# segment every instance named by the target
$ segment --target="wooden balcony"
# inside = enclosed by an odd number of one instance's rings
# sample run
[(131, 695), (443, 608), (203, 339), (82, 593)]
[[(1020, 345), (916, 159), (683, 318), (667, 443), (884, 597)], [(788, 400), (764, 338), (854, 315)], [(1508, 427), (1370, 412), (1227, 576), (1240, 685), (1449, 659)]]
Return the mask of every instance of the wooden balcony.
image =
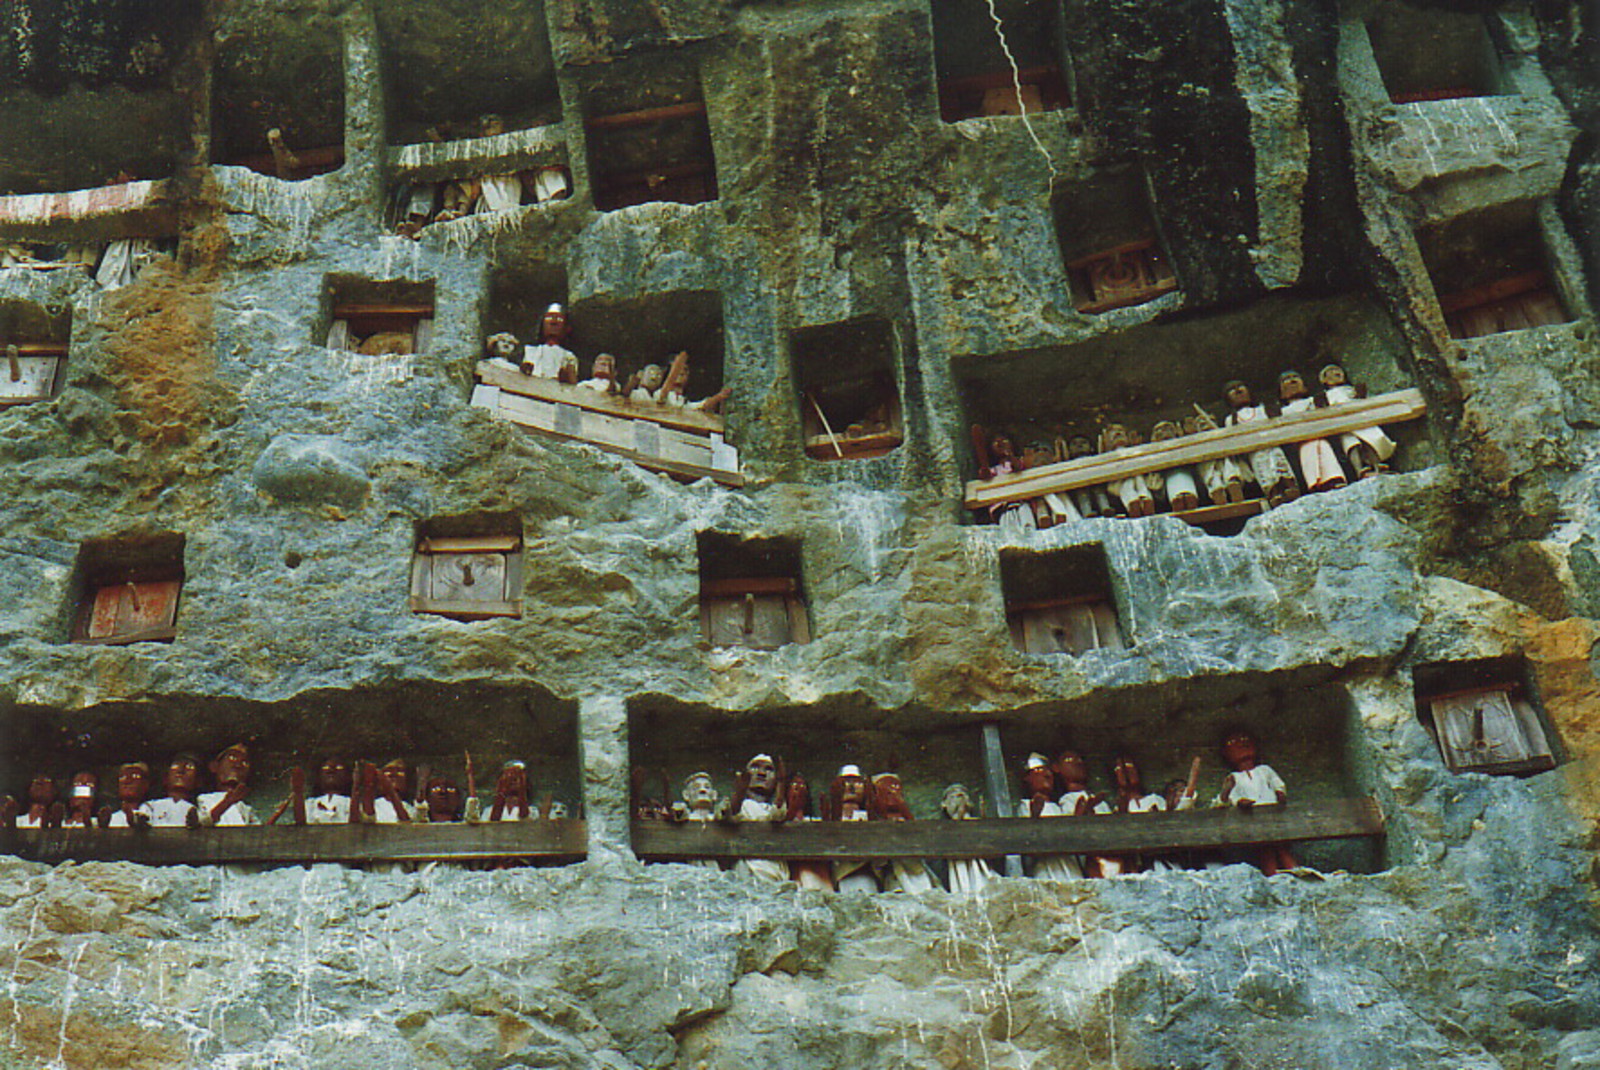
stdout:
[[(997, 504), (1028, 501), (1048, 493), (1059, 493), (1228, 457), (1241, 457), (1262, 449), (1289, 446), (1376, 426), (1389, 425), (1422, 417), (1427, 409), (1419, 390), (1409, 389), (1234, 427), (1227, 427), (1030, 469), (1023, 472), (968, 483), (964, 502), (970, 509), (984, 509)], [(1262, 510), (1263, 504), (1256, 501), (1208, 507), (1176, 515), (1197, 525)]]
[(768, 858), (793, 861), (853, 858), (890, 859), (896, 858), (951, 859), (1070, 853), (1098, 854), (1141, 853), (1247, 847), (1266, 844), (1385, 836), (1385, 818), (1374, 798), (1358, 797), (1256, 807), (1248, 811), (1233, 807), (1139, 814), (1096, 815), (1067, 819), (986, 819), (955, 821), (857, 822), (810, 821), (775, 825), (766, 822), (669, 824), (664, 822), (634, 821), (631, 828), (634, 854), (648, 860)]
[(149, 865), (285, 864), (519, 860), (565, 862), (581, 860), (587, 854), (587, 825), (578, 818), (487, 823), (418, 823), (383, 825), (250, 826), (217, 828), (90, 829), (0, 830), (0, 852), (39, 862), (129, 861)]
[(743, 486), (737, 450), (725, 442), (722, 416), (691, 409), (633, 401), (550, 379), (527, 376), (485, 361), (477, 365), (478, 384), (474, 389), (471, 405), (489, 410), (497, 418), (558, 437), (579, 441), (625, 457), (646, 468), (690, 480), (709, 478), (728, 486)]
[(64, 192), (0, 196), (0, 228), (12, 233), (39, 234), (53, 240), (108, 240), (121, 237), (150, 236), (176, 233), (177, 211), (168, 196), (168, 183), (164, 180), (146, 180)]

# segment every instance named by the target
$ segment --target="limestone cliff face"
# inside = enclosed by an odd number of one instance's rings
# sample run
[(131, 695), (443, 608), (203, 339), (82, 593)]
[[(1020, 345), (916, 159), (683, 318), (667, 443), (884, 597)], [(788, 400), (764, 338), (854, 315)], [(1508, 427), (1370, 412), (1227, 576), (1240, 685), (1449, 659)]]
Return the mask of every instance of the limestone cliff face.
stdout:
[[(286, 768), (335, 750), (489, 768), (513, 756), (589, 824), (589, 859), (566, 867), (390, 872), (323, 865), (258, 872), (12, 861), (0, 870), (0, 1066), (135, 1067), (1600, 1067), (1594, 839), (1600, 812), (1596, 511), (1599, 23), (1593, 5), (1232, 0), (994, 3), (1022, 69), (1045, 41), (1070, 90), (1070, 106), (1023, 115), (941, 119), (941, 85), (981, 67), (995, 25), (983, 3), (852, 2), (235, 0), (181, 5), (147, 26), (142, 5), (0, 4), (0, 52), (19, 84), (0, 90), (0, 185), (11, 195), (106, 183), (122, 165), (168, 182), (174, 248), (125, 288), (103, 289), (85, 269), (0, 268), (0, 327), (70, 313), (70, 352), (54, 399), (0, 409), (0, 786), (19, 792), (36, 767), (58, 775), (246, 739), (258, 750), (258, 809), (279, 800)], [(1063, 884), (1006, 878), (980, 897), (824, 895), (631, 856), (628, 770), (711, 768), (722, 788), (753, 750), (779, 749), (817, 785), (842, 762), (903, 769), (916, 817), (933, 820), (946, 781), (983, 782), (981, 724), (998, 725), (1008, 762), (1072, 741), (1096, 759), (1137, 748), (1154, 782), (1203, 752), (1211, 789), (1218, 732), (1248, 722), (1301, 799), (1371, 793), (1389, 819), (1384, 842), (1307, 848), (1323, 874), (1266, 876), (1249, 866)], [(1376, 393), (1417, 387), (1429, 413), (1400, 429), (1397, 471), (1211, 532), (1161, 515), (1009, 532), (963, 508), (974, 421), (1050, 438), (1202, 405), (1221, 416), (1221, 382), (1239, 375), (1259, 390), (1338, 358)], [(700, 372), (733, 389), (725, 416), (747, 483), (678, 482), (588, 445), (529, 432), (468, 404), (486, 333), (533, 328), (551, 299), (630, 369), (704, 337)], [(809, 459), (797, 336), (861, 320), (882, 326), (905, 443), (878, 459)], [(699, 539), (705, 531), (798, 544), (812, 641), (767, 651), (711, 647), (701, 636)], [(1528, 778), (1449, 772), (1418, 710), (1430, 679), (1497, 666), (1535, 694), (1560, 765)], [(184, 589), (173, 643), (72, 644), (87, 541), (182, 533)], [(1012, 645), (1003, 591), (1016, 561), (1079, 546), (1101, 553), (1128, 649), (1034, 656)], [(595, 210), (608, 171), (597, 114), (703, 100), (717, 197)], [(521, 617), (465, 622), (410, 611), (410, 565), (419, 535), (441, 521), (511, 523), (522, 539)], [(569, 169), (573, 197), (394, 234), (404, 180), (484, 174), (484, 162)], [(1460, 339), (1438, 299), (1481, 284), (1469, 269), (1527, 239), (1571, 322)], [(1102, 222), (1159, 238), (1178, 288), (1141, 305), (1087, 313), (1062, 260)], [(345, 295), (423, 292), (433, 301), (431, 342), (413, 355), (364, 356), (324, 346)], [(1470, 97), (1394, 102), (1423, 46), (1494, 82)], [(243, 142), (272, 116), (334, 169), (285, 182)], [(115, 238), (119, 221), (20, 222), (0, 211), (0, 242)], [(491, 110), (510, 132), (474, 142)], [(38, 131), (82, 132), (46, 153)]]

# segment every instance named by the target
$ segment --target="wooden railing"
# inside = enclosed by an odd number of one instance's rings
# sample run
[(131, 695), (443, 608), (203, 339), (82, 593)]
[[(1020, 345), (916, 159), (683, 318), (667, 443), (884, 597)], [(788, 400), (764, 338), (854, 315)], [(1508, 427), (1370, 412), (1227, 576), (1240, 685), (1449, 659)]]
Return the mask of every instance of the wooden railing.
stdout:
[(1067, 853), (1105, 854), (1247, 847), (1261, 844), (1385, 836), (1385, 817), (1374, 798), (1358, 797), (1255, 807), (1249, 811), (1231, 807), (1155, 813), (1099, 815), (1060, 819), (1024, 819), (932, 820), (876, 822), (807, 821), (775, 825), (765, 822), (697, 822), (678, 824), (635, 820), (631, 829), (634, 854), (649, 860), (766, 858), (797, 861), (842, 858), (968, 858)]
[(585, 857), (588, 848), (586, 823), (578, 818), (508, 822), (362, 825), (249, 826), (216, 828), (92, 829), (79, 827), (39, 830), (0, 830), (0, 851), (39, 862), (128, 861), (150, 865), (279, 864), (459, 861), (526, 859), (552, 862), (576, 861)]
[(555, 436), (581, 441), (626, 457), (649, 469), (691, 479), (707, 477), (729, 486), (743, 486), (737, 450), (724, 441), (724, 423), (721, 416), (689, 408), (638, 402), (546, 378), (533, 377), (484, 361), (476, 366), (478, 381), (471, 404), (491, 411), (495, 417)]
[[(1218, 429), (1033, 468), (1020, 473), (967, 483), (965, 505), (972, 509), (983, 509), (997, 504), (1027, 501), (1051, 493), (1059, 493), (1229, 457), (1245, 458), (1249, 453), (1420, 418), (1427, 409), (1419, 390), (1408, 389), (1247, 424)], [(1198, 524), (1221, 518), (1217, 511), (1232, 507), (1218, 506), (1178, 515)]]
[[(117, 226), (102, 225), (102, 238), (173, 233), (176, 229), (176, 211), (168, 197), (168, 183), (164, 180), (147, 180), (70, 191), (0, 196), (0, 225), (9, 229), (53, 227), (71, 223), (116, 222)], [(61, 232), (52, 229), (51, 236), (60, 240)]]

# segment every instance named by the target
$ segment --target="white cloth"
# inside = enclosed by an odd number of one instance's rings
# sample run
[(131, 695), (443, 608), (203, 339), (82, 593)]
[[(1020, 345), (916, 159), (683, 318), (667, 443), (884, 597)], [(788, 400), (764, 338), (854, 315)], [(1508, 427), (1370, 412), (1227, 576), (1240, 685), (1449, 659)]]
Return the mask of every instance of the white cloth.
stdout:
[(648, 389), (641, 386), (635, 388), (629, 396), (629, 400), (637, 402), (655, 402), (656, 398)]
[(545, 167), (536, 172), (533, 179), (534, 194), (537, 202), (542, 202), (569, 195), (571, 188), (569, 178), (565, 169), (557, 167)]
[(522, 182), (516, 174), (485, 176), (481, 181), (481, 197), (476, 208), (477, 213), (506, 211), (520, 206), (522, 197)]
[(243, 801), (237, 802), (224, 811), (221, 816), (213, 821), (211, 817), (211, 812), (215, 806), (222, 802), (227, 793), (222, 791), (201, 793), (195, 804), (199, 809), (201, 823), (221, 827), (230, 826), (254, 825), (260, 823), (252, 807)]
[[(1071, 855), (1048, 855), (1034, 857), (1032, 861), (1031, 872), (1034, 879), (1057, 880), (1073, 880), (1083, 878), (1083, 872), (1076, 857)], [(1064, 816), (1058, 804), (1046, 800), (1039, 816), (1044, 818)], [(1030, 800), (1023, 800), (1019, 806), (1019, 817), (1027, 818), (1032, 816)]]
[(1278, 805), (1277, 791), (1286, 791), (1285, 781), (1267, 764), (1257, 764), (1253, 769), (1232, 771), (1224, 780), (1224, 788), (1231, 783), (1233, 787), (1225, 803), (1219, 794), (1218, 803), (1224, 805), (1236, 805), (1244, 799), (1259, 805)]
[(924, 862), (919, 859), (893, 859), (889, 864), (884, 874), (883, 886), (885, 891), (896, 891), (913, 894), (929, 891), (936, 887), (936, 882)]
[(1123, 507), (1131, 511), (1132, 503), (1136, 501), (1153, 501), (1152, 495), (1144, 479), (1136, 476), (1125, 479), (1113, 481), (1107, 485), (1110, 493), (1123, 503)]
[[(151, 827), (187, 827), (189, 813), (195, 810), (194, 804), (186, 800), (176, 800), (169, 798), (158, 798), (144, 802), (135, 808), (135, 813), (148, 817)], [(108, 828), (125, 828), (129, 826), (127, 816), (119, 806), (111, 815)]]
[(604, 394), (615, 394), (615, 380), (603, 378), (592, 378), (581, 381), (576, 385)]
[[(1280, 483), (1286, 480), (1292, 484), (1295, 482), (1291, 465), (1287, 456), (1281, 448), (1274, 447), (1249, 453), (1249, 462), (1257, 483), (1265, 494)], [(1229, 414), (1224, 422), (1228, 426), (1235, 426), (1246, 423), (1265, 420), (1270, 418), (1263, 406), (1244, 406)]]
[(27, 813), (21, 813), (16, 820), (16, 824), (17, 828), (34, 829), (42, 827), (42, 823), (41, 819), (35, 818)]
[(351, 801), (348, 795), (331, 793), (313, 797), (307, 800), (307, 822), (316, 825), (349, 823)]
[[(735, 867), (736, 871), (773, 883), (781, 883), (790, 880), (788, 865), (784, 862), (767, 859), (747, 859), (739, 859)], [(743, 801), (735, 819), (739, 821), (768, 821), (780, 811), (775, 804), (747, 797)]]
[(523, 366), (529, 368), (529, 375), (553, 379), (558, 378), (563, 369), (570, 368), (575, 376), (578, 365), (577, 357), (573, 352), (561, 346), (550, 344), (524, 346)]
[[(1308, 489), (1316, 490), (1331, 483), (1343, 483), (1345, 478), (1332, 444), (1327, 439), (1314, 439), (1300, 444), (1298, 448), (1302, 474)], [(1314, 399), (1302, 396), (1285, 403), (1282, 410), (1284, 414), (1294, 414), (1310, 411), (1314, 406)]]
[[(400, 823), (400, 818), (397, 811), (387, 798), (379, 797), (373, 800), (373, 823), (380, 824), (393, 824)], [(401, 805), (408, 817), (414, 821), (417, 816), (417, 808), (413, 805), (402, 800)]]
[(1200, 497), (1196, 478), (1191, 469), (1185, 467), (1167, 470), (1160, 474), (1163, 476), (1169, 503), (1175, 503), (1176, 499), (1187, 493), (1193, 495), (1198, 499)]
[[(695, 809), (691, 807), (687, 813), (687, 821), (693, 823), (707, 823), (715, 819), (715, 814), (713, 810), (707, 809)], [(720, 870), (720, 865), (714, 858), (690, 859), (686, 864), (700, 868), (705, 868), (715, 870)]]
[(130, 238), (110, 242), (106, 247), (96, 274), (96, 280), (104, 289), (115, 289), (131, 284), (139, 271), (156, 256), (156, 246), (153, 240), (140, 238)]
[[(846, 859), (833, 862), (832, 867), (835, 885), (838, 891), (877, 891), (878, 884), (867, 861), (856, 859)], [(870, 817), (865, 809), (858, 809), (849, 816), (840, 818), (845, 821), (866, 821)]]
[(956, 859), (948, 862), (948, 884), (950, 893), (969, 895), (976, 894), (986, 887), (994, 875), (987, 862), (981, 859)]
[[(1351, 449), (1360, 444), (1364, 444), (1372, 448), (1380, 461), (1385, 461), (1392, 457), (1397, 447), (1381, 427), (1371, 427), (1340, 435), (1340, 448), (1348, 455)], [(1331, 406), (1356, 400), (1359, 392), (1349, 383), (1325, 389), (1325, 394)]]

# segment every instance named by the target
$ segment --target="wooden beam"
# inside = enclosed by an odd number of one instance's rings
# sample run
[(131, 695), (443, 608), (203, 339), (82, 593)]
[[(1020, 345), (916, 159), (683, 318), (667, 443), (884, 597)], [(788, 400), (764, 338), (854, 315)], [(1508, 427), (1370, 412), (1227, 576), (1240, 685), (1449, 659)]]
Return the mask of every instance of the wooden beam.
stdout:
[(1263, 499), (1253, 498), (1238, 502), (1230, 502), (1219, 505), (1212, 505), (1168, 514), (1196, 526), (1247, 516), (1255, 515), (1265, 511), (1266, 503)]
[(434, 306), (425, 304), (348, 304), (334, 307), (331, 315), (332, 319), (356, 319), (366, 317), (421, 317), (428, 318), (434, 316)]
[(705, 434), (725, 432), (725, 423), (721, 415), (649, 402), (638, 402), (551, 379), (525, 375), (487, 361), (480, 361), (476, 366), (476, 374), (480, 381), (514, 394), (554, 403), (568, 404), (590, 411), (631, 419), (648, 421), (663, 426)]
[(1233, 427), (1227, 427), (1083, 458), (1040, 466), (1023, 472), (967, 484), (965, 503), (972, 510), (1003, 502), (1015, 502), (1173, 468), (1333, 436), (1370, 427), (1417, 419), (1427, 411), (1420, 390), (1408, 389)]
[(587, 853), (587, 823), (574, 819), (523, 822), (371, 825), (269, 826), (187, 829), (162, 828), (146, 830), (110, 829), (0, 830), (0, 851), (39, 862), (126, 860), (146, 864), (307, 864), (316, 862), (445, 861), (516, 858), (562, 861), (581, 860)]
[(1548, 290), (1550, 286), (1548, 276), (1542, 271), (1534, 271), (1500, 279), (1469, 289), (1439, 296), (1439, 303), (1442, 311), (1448, 314), (1478, 307), (1534, 290)]
[(776, 825), (763, 822), (673, 824), (637, 821), (632, 824), (632, 843), (636, 856), (653, 859), (758, 857), (794, 860), (848, 858), (962, 858), (1071, 853), (1106, 854), (1254, 846), (1259, 844), (1383, 836), (1385, 820), (1375, 800), (1365, 797), (1258, 807), (1250, 811), (1230, 807), (1170, 813), (1125, 814), (1055, 819), (986, 819), (967, 821), (926, 820), (906, 822), (810, 822)]
[(798, 583), (793, 577), (752, 577), (740, 579), (701, 579), (701, 598), (738, 597), (746, 594), (761, 595), (783, 595), (790, 596), (798, 594)]
[(700, 116), (705, 114), (706, 109), (703, 101), (692, 101), (678, 104), (591, 117), (584, 122), (588, 130), (600, 130), (633, 127), (662, 121)]

